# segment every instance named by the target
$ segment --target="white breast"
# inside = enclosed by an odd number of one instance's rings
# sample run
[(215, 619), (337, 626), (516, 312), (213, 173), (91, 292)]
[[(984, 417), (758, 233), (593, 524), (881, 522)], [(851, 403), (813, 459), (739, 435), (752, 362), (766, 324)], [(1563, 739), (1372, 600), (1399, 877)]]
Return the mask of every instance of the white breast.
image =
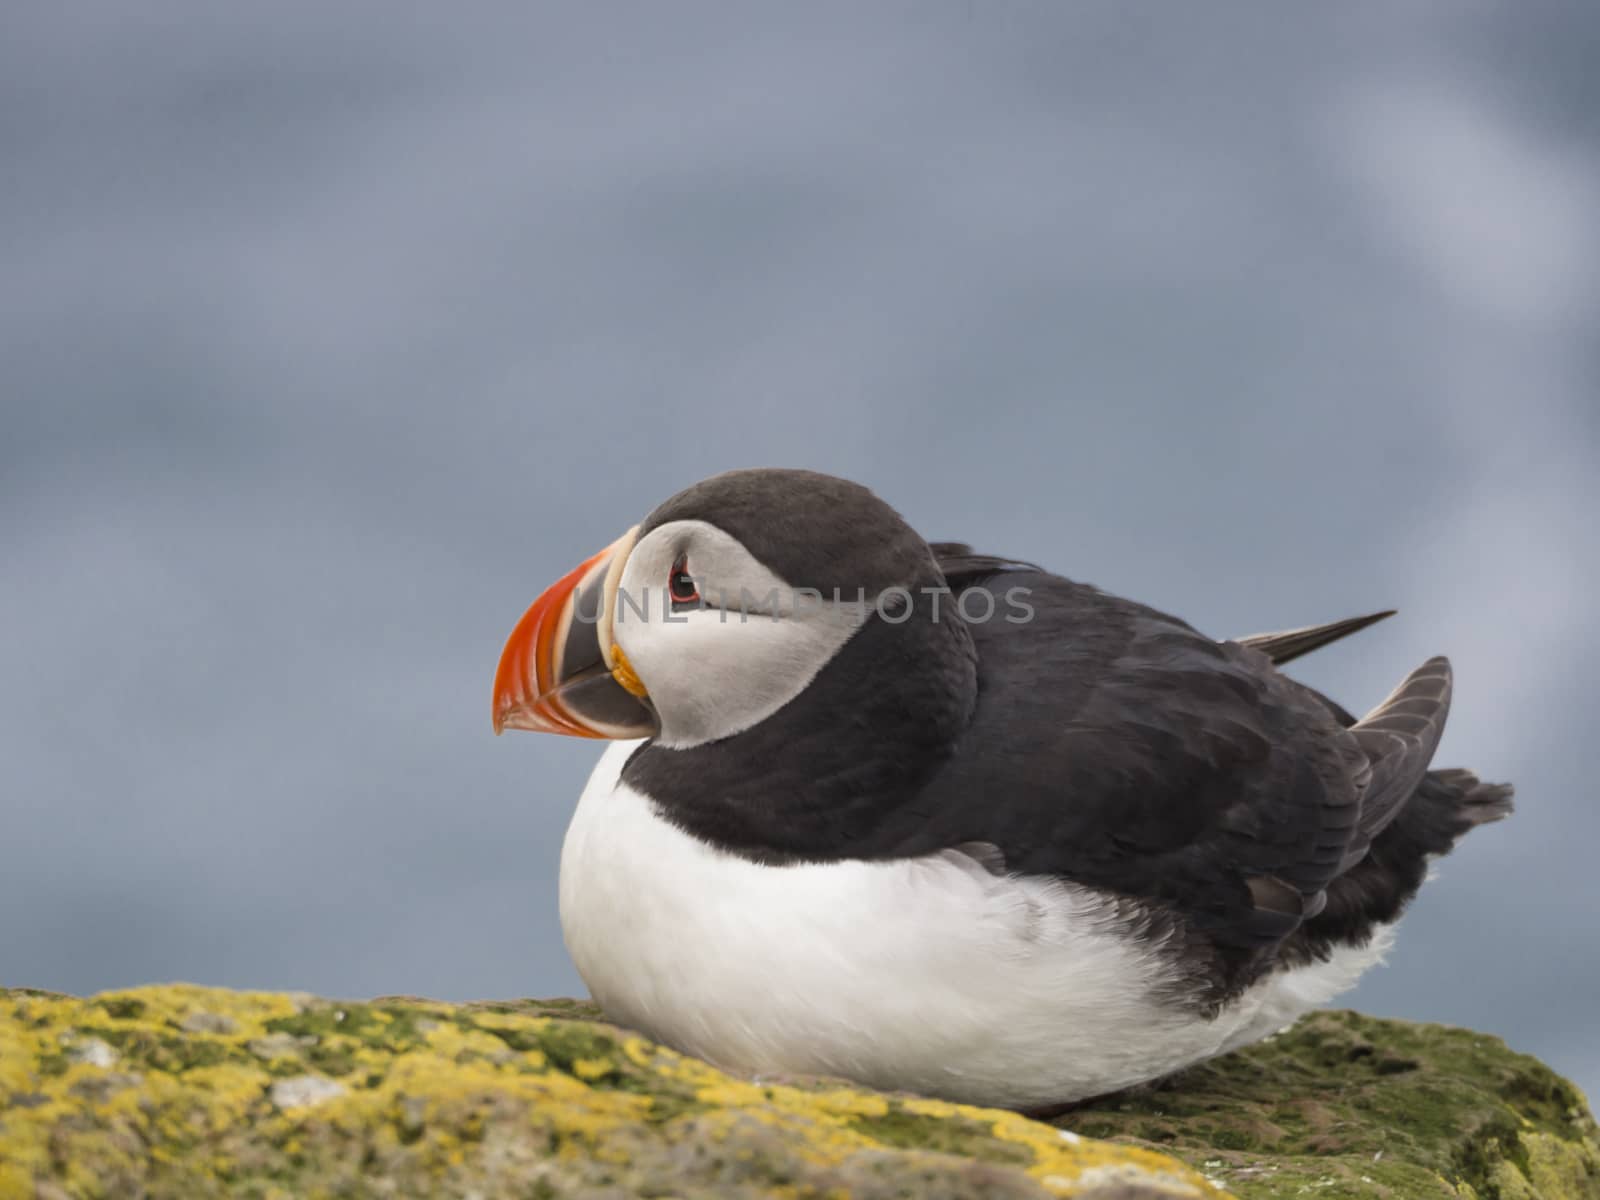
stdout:
[(568, 831), (561, 862), (560, 915), (569, 952), (596, 1000), (612, 1018), (672, 1046), (746, 1075), (823, 1074), (976, 1103), (1030, 1108), (1100, 1094), (1145, 1081), (1270, 1033), (1353, 981), (1359, 967), (1326, 965), (1264, 981), (1215, 1019), (1203, 1019), (1154, 998), (1169, 969), (1155, 948), (1109, 925), (1094, 893), (1055, 881), (995, 876), (956, 852), (890, 862), (765, 867), (711, 848), (658, 816), (649, 800), (617, 781), (621, 766), (638, 742), (609, 747), (588, 783)]

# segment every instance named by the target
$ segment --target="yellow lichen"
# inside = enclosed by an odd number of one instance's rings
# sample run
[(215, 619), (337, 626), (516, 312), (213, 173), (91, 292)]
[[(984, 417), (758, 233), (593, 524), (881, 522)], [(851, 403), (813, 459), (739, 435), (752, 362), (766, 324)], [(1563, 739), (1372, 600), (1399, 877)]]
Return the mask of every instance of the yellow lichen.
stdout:
[(571, 1065), (574, 1073), (581, 1079), (591, 1081), (602, 1078), (610, 1074), (613, 1069), (613, 1065), (609, 1060), (603, 1059), (580, 1058), (574, 1060)]
[[(864, 1152), (902, 1156), (908, 1170), (953, 1170), (951, 1157), (877, 1137), (905, 1120), (948, 1124), (965, 1144), (991, 1146), (996, 1170), (1021, 1170), (1055, 1195), (1072, 1195), (1092, 1180), (1127, 1175), (1179, 1195), (1222, 1195), (1186, 1166), (1147, 1150), (1063, 1138), (1059, 1131), (1007, 1113), (840, 1088), (769, 1085), (743, 1080), (609, 1027), (523, 1014), (398, 1001), (340, 1007), (308, 997), (175, 986), (134, 989), (83, 999), (28, 993), (0, 993), (0, 1200), (30, 1198), (45, 1181), (75, 1196), (212, 1194), (247, 1180), (255, 1196), (331, 1193), (363, 1171), (388, 1170), (397, 1195), (466, 1192), (489, 1177), (577, 1180), (642, 1178), (674, 1158), (670, 1147), (693, 1144), (759, 1181), (764, 1195), (846, 1196), (850, 1189), (835, 1178)], [(296, 1072), (337, 1078), (340, 1088), (311, 1103), (280, 1109), (272, 1100), (274, 1082)], [(269, 1036), (300, 1049), (264, 1060), (249, 1044)], [(85, 1057), (72, 1053), (90, 1037), (106, 1044)]]

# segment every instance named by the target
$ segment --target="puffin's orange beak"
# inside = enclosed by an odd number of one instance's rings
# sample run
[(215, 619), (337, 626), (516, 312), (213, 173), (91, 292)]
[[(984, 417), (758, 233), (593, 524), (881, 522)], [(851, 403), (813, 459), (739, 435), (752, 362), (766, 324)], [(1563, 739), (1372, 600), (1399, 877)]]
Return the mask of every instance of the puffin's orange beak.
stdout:
[(500, 659), (494, 687), (493, 721), (496, 734), (507, 728), (558, 733), (593, 738), (636, 738), (657, 733), (657, 719), (645, 692), (611, 635), (618, 581), (637, 534), (637, 526), (547, 589), (530, 607), (513, 630)]

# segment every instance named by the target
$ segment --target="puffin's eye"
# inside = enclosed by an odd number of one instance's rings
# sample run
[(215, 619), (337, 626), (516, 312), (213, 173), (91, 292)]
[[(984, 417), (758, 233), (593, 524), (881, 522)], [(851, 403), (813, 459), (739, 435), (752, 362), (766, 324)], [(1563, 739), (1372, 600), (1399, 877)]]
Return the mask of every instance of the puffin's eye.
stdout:
[(687, 570), (686, 556), (680, 555), (674, 563), (669, 576), (669, 595), (673, 606), (697, 604), (701, 598), (694, 580)]

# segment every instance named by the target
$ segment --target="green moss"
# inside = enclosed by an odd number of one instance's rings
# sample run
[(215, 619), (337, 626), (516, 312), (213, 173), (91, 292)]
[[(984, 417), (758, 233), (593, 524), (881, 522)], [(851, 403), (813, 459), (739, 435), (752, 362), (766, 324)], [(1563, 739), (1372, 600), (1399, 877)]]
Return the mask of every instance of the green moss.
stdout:
[(607, 1034), (587, 1025), (569, 1022), (554, 1022), (541, 1030), (538, 1046), (556, 1067), (571, 1072), (579, 1062), (609, 1061), (614, 1067), (618, 1047), (616, 1041)]
[(98, 1005), (109, 1016), (115, 1019), (131, 1020), (141, 1017), (146, 1009), (143, 1001), (133, 997), (119, 996), (103, 996), (98, 1001)]
[[(336, 1077), (348, 1075), (361, 1065), (354, 1048), (334, 1041), (330, 1039), (310, 1047), (306, 1053), (306, 1062), (310, 1067), (323, 1074)], [(288, 1073), (301, 1074), (306, 1068), (302, 1066)]]
[(1270, 1041), (1194, 1069), (1158, 1086), (1111, 1098), (1071, 1113), (1058, 1123), (1085, 1135), (1155, 1145), (1194, 1162), (1214, 1162), (1207, 1169), (1246, 1197), (1290, 1195), (1296, 1187), (1326, 1189), (1391, 1178), (1387, 1186), (1420, 1188), (1419, 1196), (1471, 1194), (1482, 1200), (1512, 1200), (1536, 1175), (1529, 1136), (1547, 1139), (1560, 1158), (1586, 1165), (1582, 1196), (1600, 1196), (1600, 1160), (1592, 1120), (1578, 1090), (1532, 1058), (1509, 1051), (1500, 1040), (1464, 1030), (1380, 1020), (1351, 1013), (1318, 1013)]
[(851, 1123), (852, 1128), (884, 1145), (906, 1148), (919, 1148), (986, 1161), (1022, 1164), (1031, 1163), (1033, 1158), (1025, 1146), (995, 1141), (989, 1128), (975, 1122), (909, 1112), (901, 1101), (891, 1099), (884, 1114), (858, 1116)]
[(320, 1003), (288, 1016), (273, 1018), (264, 1022), (264, 1028), (270, 1032), (322, 1039), (335, 1034), (366, 1040), (377, 1036), (384, 1027), (375, 1015), (378, 1010), (371, 1006), (363, 1004)]
[(76, 1027), (78, 1036), (99, 1038), (122, 1054), (160, 1071), (181, 1073), (194, 1068), (215, 1066), (231, 1059), (243, 1059), (244, 1055), (237, 1045), (218, 1038), (184, 1033), (175, 1030), (120, 1026), (84, 1025)]
[(581, 1021), (602, 1021), (606, 1018), (597, 1005), (591, 1002), (565, 998), (547, 1000), (529, 999), (506, 1001), (480, 1001), (461, 1006), (461, 1011), (468, 1013), (479, 1012), (488, 1012)]
[(38, 1073), (47, 1078), (53, 1078), (65, 1074), (71, 1064), (69, 1056), (64, 1053), (56, 1052), (42, 1055), (36, 1060)]

